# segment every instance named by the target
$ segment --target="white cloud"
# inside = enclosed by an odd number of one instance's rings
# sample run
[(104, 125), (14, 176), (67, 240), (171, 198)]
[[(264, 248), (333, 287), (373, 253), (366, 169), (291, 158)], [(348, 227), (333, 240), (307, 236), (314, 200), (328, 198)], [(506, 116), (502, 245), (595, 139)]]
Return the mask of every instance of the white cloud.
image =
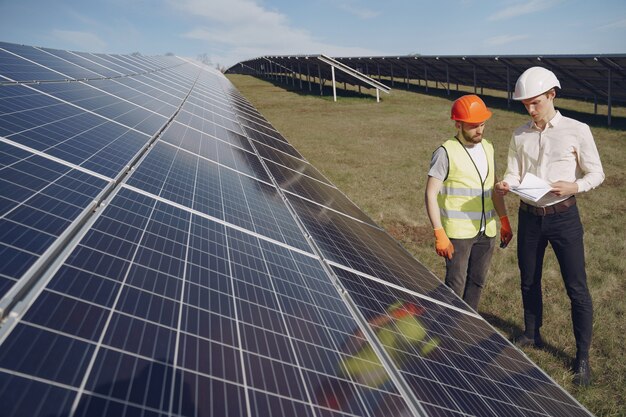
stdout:
[(306, 46), (316, 43), (307, 32), (286, 28), (272, 28), (261, 31), (256, 25), (234, 25), (234, 26), (219, 28), (214, 28), (202, 26), (197, 27), (181, 35), (186, 38), (206, 41), (207, 42), (233, 46), (244, 45), (251, 48), (260, 49), (272, 49), (278, 51), (282, 51), (293, 50), (293, 46), (300, 45)]
[(521, 2), (505, 8), (489, 16), (486, 20), (492, 21), (503, 20), (534, 13), (548, 9), (553, 7), (563, 0), (530, 0), (528, 1)]
[(71, 45), (75, 45), (75, 50), (84, 51), (101, 51), (106, 49), (107, 43), (95, 34), (81, 31), (59, 30), (52, 30), (52, 37), (63, 42)]
[(287, 16), (277, 11), (268, 10), (254, 1), (246, 0), (169, 0), (172, 7), (185, 14), (192, 24), (189, 30), (179, 35), (183, 38), (206, 42), (209, 56), (212, 62), (224, 65), (231, 65), (243, 60), (265, 55), (324, 54), (338, 56), (377, 55), (381, 53), (358, 47), (344, 47), (326, 43), (305, 30), (296, 28), (291, 25)]
[(378, 16), (380, 12), (372, 10), (363, 6), (357, 2), (353, 0), (344, 0), (336, 4), (338, 8), (361, 19), (367, 20), (368, 19), (372, 19)]
[(500, 46), (524, 40), (528, 38), (528, 35), (500, 35), (502, 36), (497, 36), (489, 38), (484, 41), (484, 44), (488, 46)]
[(181, 11), (193, 16), (206, 19), (214, 22), (228, 24), (244, 23), (252, 21), (258, 24), (273, 25), (285, 25), (288, 17), (278, 12), (267, 10), (262, 7), (253, 0), (169, 0), (170, 6)]

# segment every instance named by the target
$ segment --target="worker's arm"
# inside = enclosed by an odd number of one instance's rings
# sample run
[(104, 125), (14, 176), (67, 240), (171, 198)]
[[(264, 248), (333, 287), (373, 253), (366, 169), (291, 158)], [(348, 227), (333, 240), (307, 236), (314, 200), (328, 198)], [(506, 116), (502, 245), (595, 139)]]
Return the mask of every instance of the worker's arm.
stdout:
[[(492, 193), (492, 199), (496, 212), (499, 218), (500, 217), (507, 216), (507, 213), (503, 195), (502, 195), (498, 193)], [(497, 177), (494, 181), (494, 190), (498, 183), (497, 179)]]
[[(501, 247), (504, 248), (508, 245), (511, 240), (513, 236), (512, 230), (508, 218), (504, 198), (502, 193), (492, 192), (492, 200), (497, 214), (500, 219), (501, 226), (500, 233)], [(494, 183), (494, 191), (498, 183), (499, 182), (495, 178)]]
[(515, 134), (513, 134), (510, 141), (507, 159), (507, 168), (502, 181), (496, 182), (494, 188), (497, 194), (505, 195), (510, 191), (511, 187), (519, 186), (521, 179), (521, 167), (522, 165), (517, 151), (517, 147), (515, 139)]
[(425, 195), (425, 203), (428, 217), (433, 228), (433, 229), (442, 228), (439, 205), (438, 204), (437, 197), (442, 186), (443, 182), (435, 177), (429, 176), (427, 181)]
[(437, 196), (442, 186), (443, 182), (435, 177), (429, 176), (427, 181), (425, 195), (425, 203), (428, 217), (434, 230), (434, 234), (436, 239), (435, 248), (438, 255), (450, 259), (452, 259), (454, 248), (442, 226), (439, 206), (437, 200)]

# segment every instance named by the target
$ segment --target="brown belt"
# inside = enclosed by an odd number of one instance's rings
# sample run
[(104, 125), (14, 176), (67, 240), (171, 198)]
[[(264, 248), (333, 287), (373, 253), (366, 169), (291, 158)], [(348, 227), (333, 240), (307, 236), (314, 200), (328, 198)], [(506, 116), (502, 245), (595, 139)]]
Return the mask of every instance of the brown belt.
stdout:
[(576, 201), (575, 196), (572, 196), (567, 199), (553, 205), (542, 207), (538, 207), (530, 205), (520, 200), (520, 210), (525, 211), (532, 214), (536, 216), (543, 216), (550, 215), (567, 211), (570, 207), (576, 205)]

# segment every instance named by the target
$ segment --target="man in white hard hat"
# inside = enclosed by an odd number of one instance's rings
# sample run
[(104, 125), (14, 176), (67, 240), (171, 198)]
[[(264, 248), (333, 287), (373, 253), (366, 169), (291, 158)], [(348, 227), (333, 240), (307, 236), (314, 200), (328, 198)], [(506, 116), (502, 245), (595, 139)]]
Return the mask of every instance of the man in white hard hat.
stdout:
[(516, 338), (516, 343), (521, 346), (544, 347), (540, 333), (543, 309), (541, 283), (543, 259), (548, 242), (552, 247), (559, 263), (566, 290), (571, 302), (571, 314), (577, 351), (573, 367), (575, 384), (589, 386), (591, 379), (589, 352), (592, 335), (593, 308), (586, 278), (583, 238), (583, 229), (576, 204), (575, 194), (588, 191), (600, 185), (604, 179), (603, 169), (591, 131), (587, 125), (562, 115), (553, 107), (557, 88), (561, 88), (560, 83), (553, 72), (541, 67), (532, 67), (523, 72), (517, 81), (513, 98), (523, 103), (532, 119), (513, 133), (509, 149), (507, 170), (502, 181), (496, 184), (496, 192), (504, 195), (513, 187), (517, 187), (528, 172), (550, 183), (551, 191), (537, 201), (521, 198), (519, 212), (518, 239), (518, 264), (520, 269), (525, 328), (524, 334)]

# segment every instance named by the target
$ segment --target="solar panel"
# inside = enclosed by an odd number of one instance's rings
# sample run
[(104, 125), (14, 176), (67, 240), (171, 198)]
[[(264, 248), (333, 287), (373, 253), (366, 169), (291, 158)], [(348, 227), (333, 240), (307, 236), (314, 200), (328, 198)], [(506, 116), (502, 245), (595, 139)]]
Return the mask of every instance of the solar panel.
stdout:
[[(473, 87), (475, 92), (490, 89), (506, 92), (507, 102), (511, 100), (517, 79), (526, 68), (539, 65), (552, 70), (560, 81), (559, 97), (565, 97), (594, 103), (594, 113), (597, 113), (597, 104), (607, 104), (607, 123), (611, 125), (613, 104), (626, 104), (626, 54), (597, 54), (593, 55), (493, 55), (438, 55), (373, 56), (359, 57), (336, 57), (333, 61), (365, 76), (374, 78), (392, 88), (423, 89), (428, 92), (429, 86), (444, 89), (449, 93), (454, 89), (459, 90), (459, 86)], [(250, 59), (233, 65), (226, 72), (266, 77), (296, 87), (295, 80), (299, 80), (298, 89), (312, 91), (312, 82), (319, 86), (321, 95), (326, 80), (332, 80), (331, 66), (326, 62), (318, 62), (318, 55), (299, 55), (293, 56), (267, 56)], [(372, 87), (358, 79), (338, 73), (337, 81), (357, 86)]]
[(586, 416), (590, 413), (457, 297), (323, 176), (216, 70), (175, 57), (149, 57), (77, 53), (0, 43), (0, 312), (0, 408), (3, 416), (317, 416)]

